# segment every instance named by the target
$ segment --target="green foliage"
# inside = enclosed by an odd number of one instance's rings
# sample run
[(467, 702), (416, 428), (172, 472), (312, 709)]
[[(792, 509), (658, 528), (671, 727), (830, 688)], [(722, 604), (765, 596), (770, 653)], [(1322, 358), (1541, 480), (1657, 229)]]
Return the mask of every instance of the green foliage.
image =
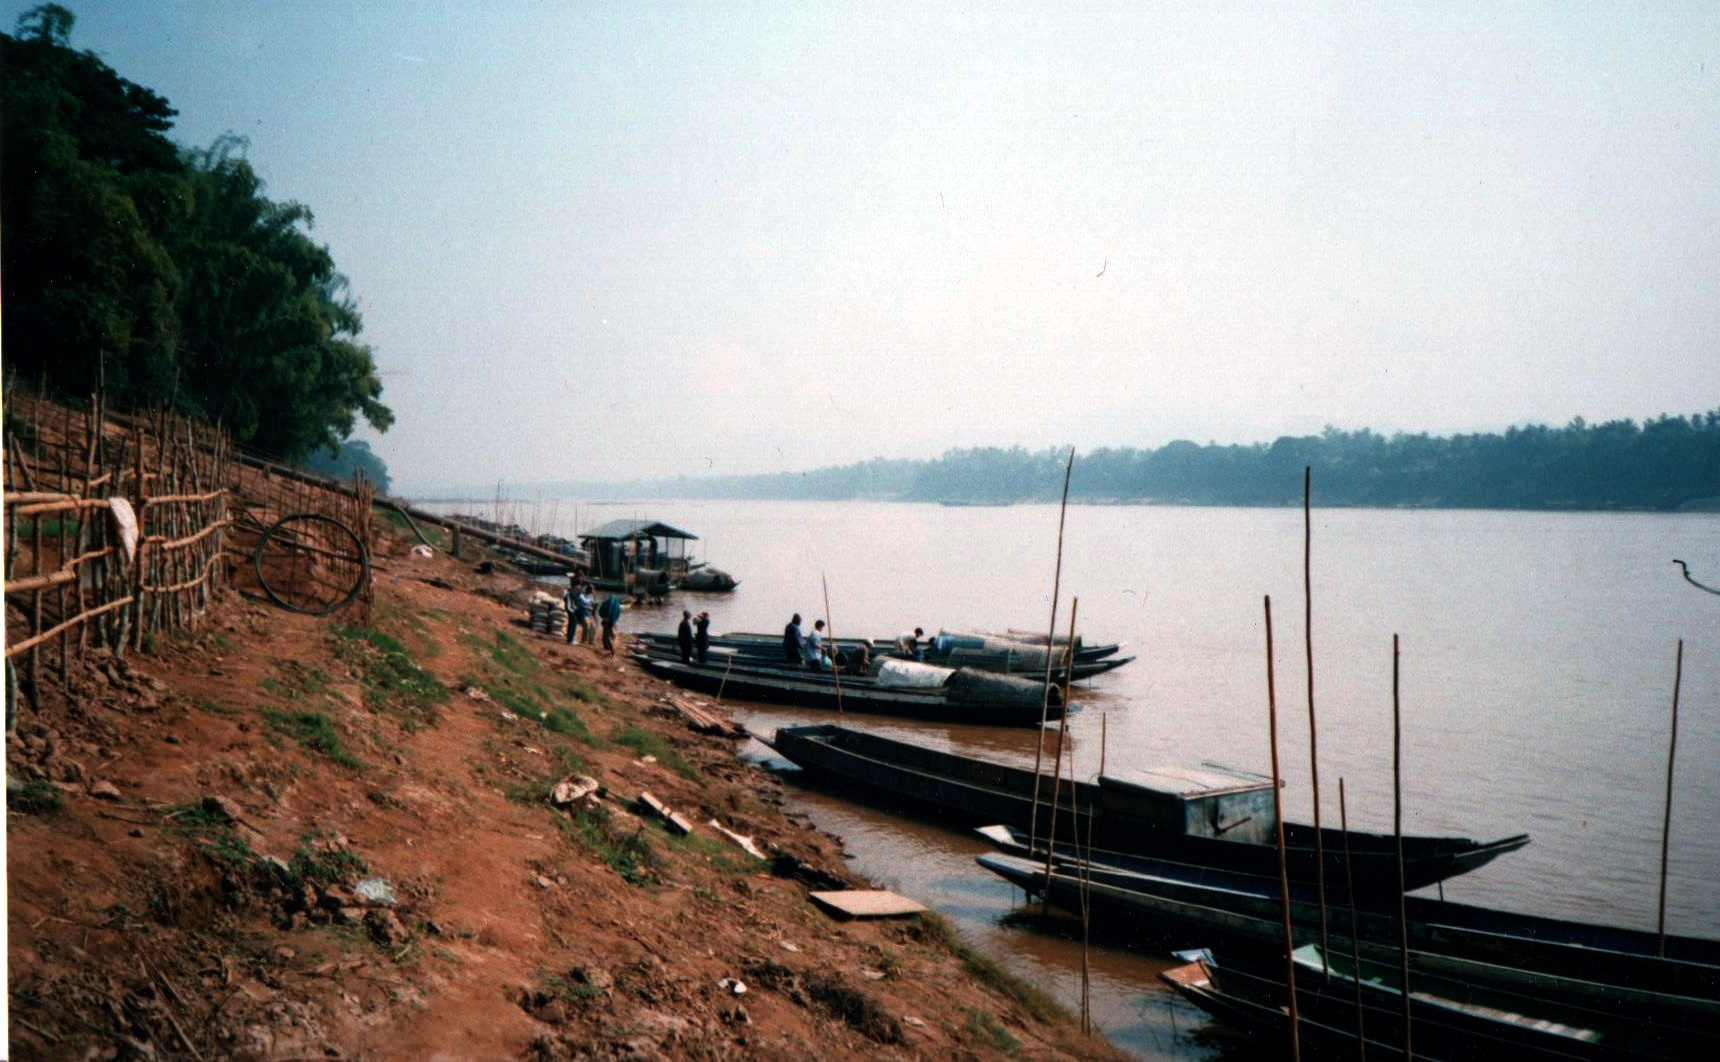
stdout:
[(348, 767), (360, 767), (363, 763), (349, 752), (327, 716), (316, 712), (285, 712), (265, 707), (260, 710), (271, 729), (292, 739), (307, 749), (320, 753), (336, 763)]
[(221, 422), (240, 441), (289, 460), (341, 442), (361, 415), (380, 431), (392, 422), (369, 349), (357, 341), (362, 321), (327, 250), (310, 239), (311, 212), (300, 204), (268, 201), (236, 138), (223, 138), (206, 150), (183, 152), (168, 137), (176, 112), (162, 96), (121, 77), (96, 55), (69, 47), (74, 16), (59, 5), (43, 5), (19, 18), (16, 36), (0, 35), (0, 140), (7, 163), (0, 171), (0, 267), (6, 277), (7, 366), (24, 380), (45, 379), (51, 387), (80, 397), (101, 390), (119, 406), (170, 404)]
[[(365, 441), (348, 439), (332, 449), (320, 448), (311, 452), (304, 462), (306, 468), (314, 472), (345, 480), (351, 479), (356, 474), (361, 474), (381, 492), (386, 494), (391, 488), (391, 481), (386, 465)], [(384, 507), (383, 512), (394, 512)]]
[(28, 814), (46, 814), (58, 811), (63, 807), (64, 798), (59, 788), (45, 778), (34, 776), (23, 783), (20, 789), (8, 794), (7, 805), (9, 809)]

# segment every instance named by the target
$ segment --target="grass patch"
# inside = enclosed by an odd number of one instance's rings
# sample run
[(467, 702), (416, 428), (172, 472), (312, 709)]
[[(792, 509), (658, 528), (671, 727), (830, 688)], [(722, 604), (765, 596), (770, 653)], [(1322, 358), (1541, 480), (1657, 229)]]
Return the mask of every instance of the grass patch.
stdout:
[(615, 744), (634, 749), (641, 755), (650, 755), (685, 778), (702, 782), (702, 777), (699, 772), (680, 757), (659, 734), (630, 724), (611, 739)]
[(662, 857), (653, 849), (642, 825), (630, 832), (602, 806), (575, 808), (568, 816), (556, 816), (557, 822), (580, 844), (631, 884), (645, 886), (655, 883), (655, 871)]
[(968, 1031), (992, 1049), (1013, 1056), (1018, 1050), (1021, 1044), (991, 1015), (981, 1010), (969, 1008), (967, 1012), (967, 1025)]
[(10, 809), (29, 814), (48, 814), (59, 811), (64, 806), (64, 796), (60, 789), (45, 778), (33, 777), (26, 781), (19, 790), (8, 793), (7, 805)]
[(221, 812), (209, 810), (198, 804), (185, 804), (169, 809), (165, 817), (164, 832), (187, 839), (202, 853), (213, 861), (229, 869), (244, 869), (257, 860), (257, 854), (237, 834), (231, 822)]
[(555, 1001), (588, 1001), (601, 998), (605, 995), (605, 990), (601, 987), (568, 977), (540, 973), (539, 978), (540, 987), (535, 995), (540, 1005)]
[(419, 723), (435, 724), (437, 715), (436, 709), (447, 697), (447, 692), (435, 678), (416, 663), (404, 645), (391, 635), (375, 629), (342, 626), (335, 629), (338, 655), (356, 668), (364, 687), (364, 703), (373, 710), (399, 712), (409, 730)]
[(356, 853), (334, 844), (320, 831), (304, 833), (289, 866), (295, 885), (308, 881), (326, 884), (341, 883), (363, 877), (369, 869), (365, 860)]
[(669, 843), (677, 849), (702, 857), (707, 864), (724, 873), (735, 876), (751, 875), (764, 869), (766, 864), (729, 842), (696, 834), (682, 836), (667, 834)]
[(298, 700), (327, 696), (333, 691), (333, 679), (327, 672), (291, 659), (275, 659), (270, 662), (278, 675), (266, 676), (261, 680), (260, 687), (264, 692), (281, 699)]
[(1049, 1024), (1069, 1021), (1067, 1013), (1044, 991), (1006, 971), (999, 964), (968, 946), (945, 919), (933, 912), (915, 916), (909, 931), (920, 941), (946, 950), (959, 958), (973, 979), (1000, 992), (1020, 1005), (1037, 1021)]
[[(411, 535), (413, 523), (402, 513), (390, 507), (378, 505), (373, 507), (374, 513), (386, 525)], [(417, 524), (419, 529), (434, 548), (441, 550), (446, 548), (447, 532), (439, 526), (426, 522)], [(415, 534), (412, 540), (417, 541)]]
[(316, 712), (287, 712), (265, 707), (260, 710), (272, 731), (290, 738), (305, 748), (323, 755), (338, 764), (348, 767), (361, 767), (363, 763), (349, 752), (327, 716)]

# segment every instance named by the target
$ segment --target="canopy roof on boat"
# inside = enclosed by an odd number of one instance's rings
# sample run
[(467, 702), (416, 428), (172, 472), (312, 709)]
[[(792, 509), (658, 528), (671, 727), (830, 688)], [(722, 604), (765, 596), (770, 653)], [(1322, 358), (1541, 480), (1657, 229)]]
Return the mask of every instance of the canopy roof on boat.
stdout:
[(610, 521), (580, 535), (580, 540), (616, 540), (635, 539), (647, 536), (668, 539), (696, 540), (698, 536), (657, 521), (619, 519)]

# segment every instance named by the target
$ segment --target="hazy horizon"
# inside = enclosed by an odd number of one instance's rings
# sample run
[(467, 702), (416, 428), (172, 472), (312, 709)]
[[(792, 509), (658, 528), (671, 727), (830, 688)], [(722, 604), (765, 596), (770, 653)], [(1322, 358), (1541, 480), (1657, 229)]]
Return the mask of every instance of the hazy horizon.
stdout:
[[(386, 435), (362, 432), (402, 488), (791, 472), (986, 446), (1155, 448), (1175, 439), (1243, 444), (1336, 428), (1443, 435), (1690, 413), (1720, 407), (1720, 284), (1720, 8), (1705, 4), (1202, 5), (1173, 3), (939, 7), (919, 3), (570, 6), (519, 2), (431, 7), (399, 1), (275, 3), (73, 1), (72, 40), (180, 110), (171, 137), (190, 148), (239, 133), (271, 199), (303, 201), (358, 301), (397, 423)], [(33, 3), (4, 2), (6, 29)]]

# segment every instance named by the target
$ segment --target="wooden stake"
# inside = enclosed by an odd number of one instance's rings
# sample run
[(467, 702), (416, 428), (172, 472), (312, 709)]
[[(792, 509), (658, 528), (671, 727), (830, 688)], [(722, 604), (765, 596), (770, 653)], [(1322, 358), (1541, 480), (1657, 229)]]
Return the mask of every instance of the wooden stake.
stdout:
[(1404, 893), (1405, 885), (1403, 858), (1402, 804), (1401, 783), (1401, 717), (1399, 636), (1393, 634), (1392, 696), (1393, 700), (1393, 773), (1394, 805), (1394, 837), (1396, 846), (1398, 883), (1397, 895), (1400, 953), (1400, 994), (1403, 1012), (1403, 1058), (1413, 1059), (1411, 1027), (1411, 988), (1409, 980), (1409, 953)]
[(1357, 1046), (1359, 1061), (1366, 1062), (1363, 992), (1360, 974), (1359, 943), (1360, 930), (1358, 924), (1350, 853), (1344, 780), (1341, 776), (1338, 782), (1340, 806), (1340, 819), (1343, 847), (1346, 890), (1349, 912), (1349, 931), (1352, 955), (1352, 969), (1355, 975), (1352, 979), (1355, 990)]
[[(1045, 856), (1045, 868), (1047, 888), (1041, 907), (1048, 907), (1050, 886), (1062, 776), (1062, 770), (1068, 723), (1067, 699), (1068, 695), (1067, 674), (1072, 668), (1066, 668), (1064, 691), (1065, 708), (1061, 714), (1056, 749), (1056, 761), (1054, 765), (1050, 820), (1048, 827), (1047, 850)], [(1070, 646), (1066, 650), (1072, 662), (1075, 619), (1078, 609), (1078, 597), (1072, 601)], [(1074, 804), (1073, 776), (1071, 777), (1072, 823), (1078, 823), (1078, 809)], [(1051, 656), (1051, 645), (1047, 646), (1048, 676)], [(1079, 842), (1079, 832), (1077, 824), (1075, 840)], [(1037, 819), (1037, 803), (1033, 818)]]
[(1274, 654), (1270, 596), (1264, 598), (1269, 714), (1269, 727), (1276, 839), (1278, 857), (1288, 995), (1288, 1011), (1291, 1027), (1292, 1060), (1300, 1060), (1299, 1018), (1295, 976), (1294, 943), (1282, 809), (1281, 778), (1278, 749), (1274, 667)]
[(821, 571), (821, 584), (825, 613), (825, 620), (828, 633), (831, 667), (836, 697), (839, 722), (843, 717), (843, 708), (840, 675), (840, 670), (835, 663), (836, 634), (830, 608), (827, 579)]
[[(1316, 878), (1319, 902), (1321, 955), (1329, 956), (1329, 929), (1327, 916), (1325, 870), (1321, 813), (1315, 697), (1314, 662), (1312, 635), (1311, 551), (1311, 467), (1304, 466), (1304, 555), (1303, 559), (1304, 591), (1304, 620), (1310, 760), (1316, 864)], [(1330, 976), (1329, 964), (1324, 968), (1328, 981)]]
[(1044, 730), (1049, 707), (1048, 700), (1052, 668), (1052, 650), (1055, 641), (1056, 617), (1059, 602), (1061, 567), (1067, 501), (1075, 451), (1072, 446), (1067, 460), (1060, 508), (1053, 590), (1048, 628), (1047, 655), (1041, 718), (1037, 738), (1033, 803), (1029, 826), (1030, 840), (1029, 851), (1036, 844), (1038, 820), (1037, 809), (1039, 805), (1044, 743)]
[(1678, 639), (1675, 660), (1675, 676), (1673, 693), (1661, 849), (1657, 930), (1659, 956), (1665, 959), (1665, 919), (1668, 871), (1669, 843), (1673, 796), (1674, 771), (1676, 752), (1679, 697), (1681, 684), (1683, 639)]

